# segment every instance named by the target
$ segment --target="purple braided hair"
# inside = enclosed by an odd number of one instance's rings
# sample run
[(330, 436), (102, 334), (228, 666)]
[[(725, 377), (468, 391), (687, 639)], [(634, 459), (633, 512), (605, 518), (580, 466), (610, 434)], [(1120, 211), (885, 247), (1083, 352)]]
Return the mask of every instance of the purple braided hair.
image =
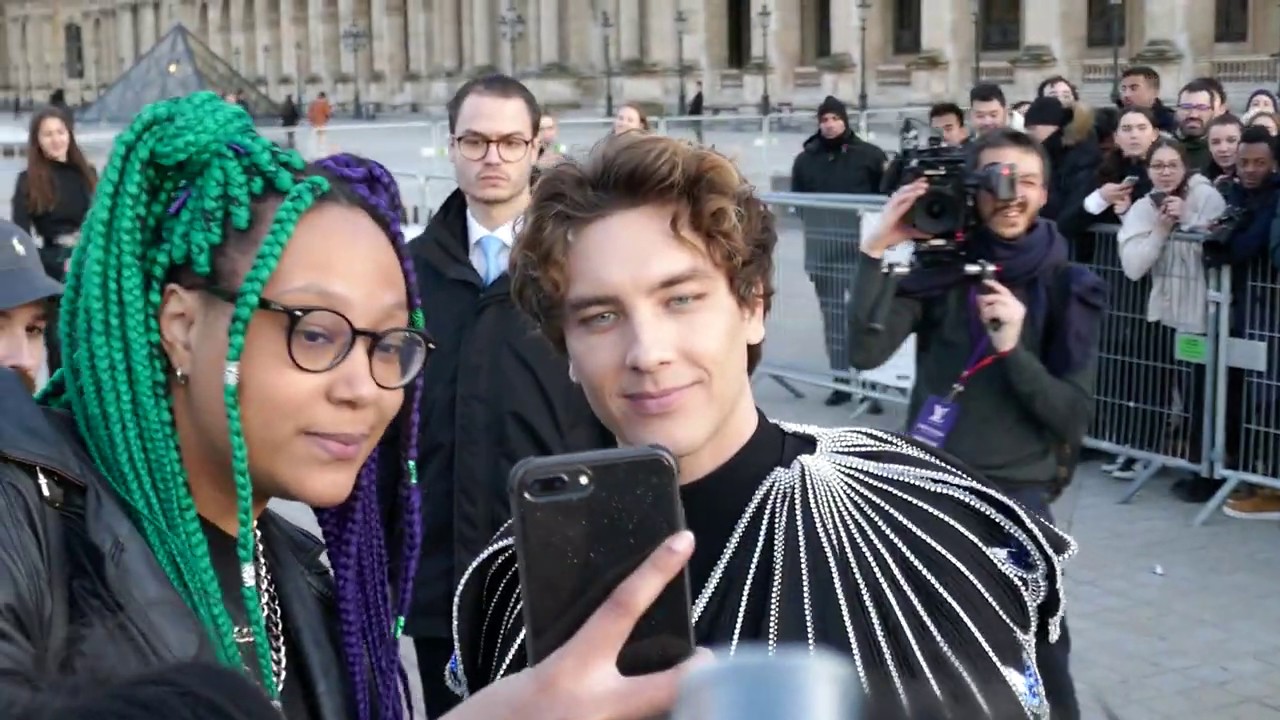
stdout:
[[(359, 720), (372, 720), (371, 691), (376, 692), (379, 720), (405, 720), (405, 708), (412, 717), (408, 678), (400, 659), (399, 642), (411, 599), (421, 539), (421, 494), (417, 478), (418, 431), (423, 380), (420, 375), (410, 386), (399, 427), (400, 456), (397, 461), (386, 444), (372, 454), (361, 469), (352, 497), (335, 509), (316, 511), (334, 572), (344, 656), (354, 688)], [(403, 209), (397, 184), (389, 171), (377, 162), (349, 154), (337, 154), (314, 163), (350, 188), (388, 231), (404, 271), (410, 301), (412, 326), (422, 330), (424, 322), (416, 275), (401, 228)], [(388, 560), (387, 539), (381, 512), (379, 477), (392, 477), (390, 470), (402, 471), (399, 493), (401, 514), (399, 531), (400, 547), (393, 566)], [(386, 588), (394, 587), (395, 612), (393, 616)]]

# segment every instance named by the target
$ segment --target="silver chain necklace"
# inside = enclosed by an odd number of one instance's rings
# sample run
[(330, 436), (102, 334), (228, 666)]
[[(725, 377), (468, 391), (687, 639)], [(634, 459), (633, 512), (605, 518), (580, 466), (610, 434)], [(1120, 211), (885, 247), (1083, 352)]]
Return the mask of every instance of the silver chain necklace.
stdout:
[[(264, 611), (264, 617), (270, 649), (270, 659), (275, 681), (275, 694), (277, 698), (273, 703), (277, 710), (282, 710), (281, 698), (287, 670), (287, 663), (281, 611), (277, 592), (266, 562), (260, 529), (254, 524), (255, 563), (242, 566), (242, 583), (247, 587), (256, 585)], [(254, 644), (254, 638), (251, 627), (236, 626), (235, 631), (235, 643), (240, 644)]]

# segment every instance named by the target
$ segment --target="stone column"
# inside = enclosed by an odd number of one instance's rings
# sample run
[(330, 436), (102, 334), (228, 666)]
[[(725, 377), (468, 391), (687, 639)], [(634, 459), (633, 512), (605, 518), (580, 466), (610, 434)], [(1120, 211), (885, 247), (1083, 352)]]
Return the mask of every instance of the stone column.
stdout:
[[(646, 46), (644, 55), (646, 60), (665, 68), (675, 68), (678, 61), (676, 44), (679, 42), (675, 27), (676, 4), (674, 0), (646, 0)], [(690, 14), (690, 10), (686, 10), (686, 16)]]
[(566, 65), (580, 69), (596, 67), (603, 70), (603, 60), (599, 59), (602, 45), (601, 34), (598, 22), (598, 13), (594, 13), (590, 0), (566, 0), (565, 17), (563, 32), (567, 52)]
[(972, 61), (975, 37), (969, 0), (921, 0), (921, 54), (910, 63), (912, 79), (912, 94), (925, 102), (933, 102), (935, 97), (967, 97), (967, 90), (972, 84)]
[(499, 58), (494, 52), (494, 38), (496, 17), (493, 7), (493, 0), (472, 0), (472, 18), (471, 22), (472, 36), (472, 62), (473, 66), (499, 65)]
[(139, 15), (139, 31), (138, 44), (139, 52), (143, 54), (153, 46), (157, 39), (157, 19), (154, 6), (149, 2), (144, 1), (137, 8)]
[(1191, 59), (1188, 54), (1185, 6), (1184, 2), (1170, 2), (1166, 0), (1141, 0), (1144, 4), (1142, 13), (1144, 45), (1130, 60), (1135, 64), (1149, 65), (1161, 74), (1163, 93), (1175, 92), (1188, 79), (1183, 66), (1189, 66)]
[[(859, 49), (858, 23), (860, 10), (856, 9), (857, 0), (832, 0), (830, 6), (830, 26), (829, 30), (831, 53), (835, 55), (845, 54), (852, 60), (857, 56)], [(868, 24), (868, 45), (872, 36), (882, 34), (874, 32), (876, 27)]]
[(80, 82), (83, 95), (83, 88), (96, 87), (96, 80), (99, 71), (97, 59), (98, 39), (94, 30), (94, 15), (85, 15), (80, 19), (81, 47), (83, 70), (83, 76)]
[(403, 81), (409, 58), (405, 57), (405, 42), (410, 29), (406, 24), (405, 12), (407, 3), (412, 4), (410, 0), (374, 0), (374, 12), (377, 19), (378, 6), (380, 2), (385, 8), (383, 35), (383, 52), (379, 54), (378, 59), (389, 83), (397, 89)]
[(424, 3), (407, 0), (408, 18), (408, 26), (406, 30), (409, 39), (407, 66), (409, 74), (425, 75), (428, 70), (436, 61), (437, 45), (429, 30), (433, 25), (432, 18), (442, 3), (438, 0), (430, 11)]
[(636, 63), (642, 60), (641, 34), (639, 0), (619, 0), (616, 6), (616, 13), (615, 18), (617, 37), (617, 57), (621, 66), (625, 66)]
[(562, 29), (560, 25), (561, 18), (560, 9), (560, 0), (537, 0), (537, 13), (536, 17), (539, 49), (539, 64), (543, 67), (562, 62), (560, 45)]
[(127, 68), (136, 60), (134, 26), (134, 15), (136, 8), (129, 6), (123, 6), (118, 9), (116, 14), (119, 43), (118, 59), (121, 71)]
[(328, 21), (326, 15), (323, 0), (307, 0), (307, 32), (303, 52), (307, 59), (304, 65), (304, 83), (307, 75), (314, 73), (324, 75), (331, 73), (333, 69), (330, 59), (331, 48), (327, 47), (326, 39), (328, 35), (325, 26)]
[(434, 19), (433, 32), (434, 41), (432, 45), (438, 47), (438, 61), (442, 68), (447, 71), (461, 70), (463, 63), (461, 57), (460, 10), (460, 0), (438, 0), (436, 14)]
[[(1047, 76), (1064, 74), (1062, 37), (1066, 27), (1063, 3), (1059, 0), (1036, 0), (1031, 6), (1023, 4), (1022, 41), (1022, 50), (1013, 61), (1016, 92), (1018, 97), (1032, 97), (1038, 84)], [(1027, 16), (1028, 12), (1034, 13), (1034, 18)]]
[(280, 56), (277, 62), (282, 76), (293, 77), (293, 82), (280, 89), (281, 94), (293, 94), (297, 100), (297, 88), (302, 79), (299, 75), (301, 58), (297, 43), (306, 35), (306, 25), (302, 18), (296, 17), (294, 0), (282, 0), (277, 26), (279, 38), (278, 51)]
[(266, 78), (268, 89), (276, 76), (274, 69), (278, 62), (279, 46), (279, 39), (274, 31), (276, 19), (269, 17), (266, 0), (249, 0), (253, 8), (253, 31), (251, 35), (254, 44), (249, 53), (255, 60), (256, 73), (250, 76), (250, 80), (256, 83), (257, 77)]
[(390, 71), (388, 26), (392, 20), (388, 15), (389, 8), (387, 0), (371, 0), (367, 29), (369, 34), (369, 44), (367, 50), (369, 56), (371, 72), (380, 72), (387, 76)]

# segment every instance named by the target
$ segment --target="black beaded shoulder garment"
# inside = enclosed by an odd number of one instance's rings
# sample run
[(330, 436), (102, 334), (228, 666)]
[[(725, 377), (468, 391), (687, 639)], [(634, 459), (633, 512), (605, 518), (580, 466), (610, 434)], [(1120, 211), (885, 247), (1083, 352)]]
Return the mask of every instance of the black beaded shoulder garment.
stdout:
[[(690, 566), (696, 640), (723, 656), (743, 644), (800, 644), (837, 650), (851, 656), (876, 718), (1049, 718), (1049, 707), (1036, 663), (1037, 640), (1056, 642), (1063, 613), (1062, 566), (1078, 549), (1071, 538), (1008, 499), (949, 456), (898, 434), (862, 428), (831, 429), (771, 422), (762, 415), (754, 436), (727, 464), (681, 490), (688, 524), (699, 542)], [(514, 543), (508, 526), (464, 574), (454, 604), (455, 655), (444, 672), (449, 685), (463, 697), (526, 667), (522, 606)]]

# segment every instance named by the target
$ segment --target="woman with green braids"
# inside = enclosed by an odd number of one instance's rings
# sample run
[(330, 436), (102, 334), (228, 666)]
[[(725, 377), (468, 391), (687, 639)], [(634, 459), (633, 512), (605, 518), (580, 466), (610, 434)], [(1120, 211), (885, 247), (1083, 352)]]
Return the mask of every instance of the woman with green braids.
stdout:
[[(62, 303), (64, 366), (39, 399), (47, 410), (0, 395), (7, 416), (0, 431), (1, 475), (23, 475), (42, 501), (35, 513), (4, 482), (5, 530), (0, 557), (22, 559), (0, 571), (0, 662), (34, 676), (126, 670), (169, 661), (209, 658), (246, 671), (289, 718), (404, 718), (407, 694), (398, 653), (402, 585), (412, 578), (418, 543), (413, 448), (396, 442), (416, 421), (417, 378), (430, 349), (405, 263), (390, 175), (372, 163), (348, 157), (314, 167), (257, 135), (247, 112), (207, 92), (148, 106), (118, 139), (83, 228)], [(326, 538), (330, 574), (317, 541), (264, 508), (271, 497), (296, 500), (315, 507)], [(398, 508), (408, 523), (397, 522), (397, 547), (389, 547), (383, 529), (386, 510)], [(399, 486), (378, 481), (398, 474)]]

